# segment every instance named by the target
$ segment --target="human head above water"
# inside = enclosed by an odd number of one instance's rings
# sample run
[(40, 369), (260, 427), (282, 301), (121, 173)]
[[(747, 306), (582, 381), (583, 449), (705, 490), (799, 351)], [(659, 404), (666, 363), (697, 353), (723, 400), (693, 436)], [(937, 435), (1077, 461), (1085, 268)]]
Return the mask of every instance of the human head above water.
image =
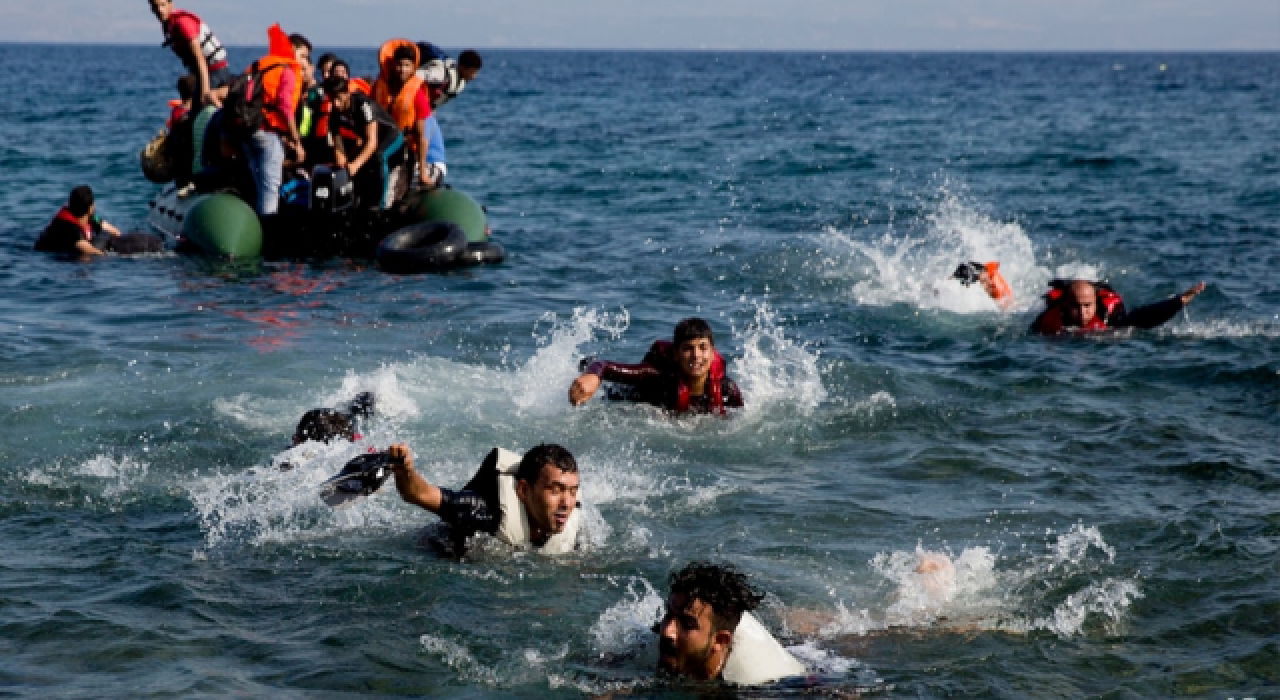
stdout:
[(530, 520), (536, 529), (546, 534), (557, 534), (563, 531), (577, 503), (579, 484), (578, 466), (572, 454), (562, 446), (551, 444), (543, 444), (530, 449), (523, 457), (515, 474), (517, 496), (524, 505)]
[(309, 440), (327, 443), (338, 438), (349, 440), (355, 440), (355, 430), (351, 415), (334, 409), (322, 408), (308, 411), (300, 420), (293, 436), (293, 443), (296, 445)]
[(747, 577), (732, 567), (702, 562), (692, 562), (670, 576), (665, 616), (654, 629), (660, 636), (660, 666), (670, 672), (701, 680), (708, 680), (717, 676), (727, 659), (734, 633), (744, 614), (758, 607), (765, 595), (751, 585)]
[(1097, 289), (1091, 282), (1084, 280), (1075, 280), (1071, 284), (1062, 300), (1062, 313), (1065, 324), (1074, 327), (1079, 327), (1087, 325), (1095, 318), (1097, 310)]
[(85, 216), (91, 213), (94, 207), (95, 199), (92, 189), (87, 185), (81, 185), (76, 187), (71, 191), (68, 204), (68, 211), (77, 218)]
[(680, 321), (675, 327), (673, 335), (673, 344), (680, 373), (689, 381), (704, 381), (708, 376), (715, 357), (715, 349), (713, 332), (708, 322), (701, 318), (691, 317)]

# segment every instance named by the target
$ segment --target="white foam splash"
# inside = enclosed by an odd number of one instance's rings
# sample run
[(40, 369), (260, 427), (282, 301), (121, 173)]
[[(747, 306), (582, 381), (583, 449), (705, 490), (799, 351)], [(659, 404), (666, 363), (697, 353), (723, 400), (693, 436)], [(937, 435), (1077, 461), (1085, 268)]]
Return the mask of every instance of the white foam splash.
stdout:
[(907, 233), (892, 229), (878, 238), (868, 241), (857, 240), (851, 235), (828, 228), (823, 241), (833, 248), (849, 250), (864, 261), (855, 272), (862, 279), (853, 285), (853, 294), (859, 304), (880, 305), (906, 303), (922, 308), (938, 309), (959, 313), (994, 313), (1000, 309), (977, 284), (965, 287), (951, 277), (957, 266), (965, 261), (1000, 262), (1000, 271), (1013, 290), (1016, 310), (1029, 308), (1042, 291), (1049, 278), (1048, 271), (1037, 264), (1030, 239), (1019, 223), (998, 221), (985, 214), (944, 185), (918, 230)]
[(539, 323), (549, 324), (549, 330), (544, 333), (535, 332), (539, 347), (532, 357), (514, 373), (512, 395), (517, 406), (525, 410), (539, 409), (543, 412), (563, 411), (567, 403), (568, 387), (578, 375), (578, 364), (582, 357), (579, 347), (594, 340), (599, 332), (617, 340), (630, 325), (629, 313), (625, 309), (614, 314), (579, 307), (569, 319), (563, 320), (555, 313), (546, 313)]
[(1108, 623), (1114, 623), (1120, 620), (1134, 599), (1144, 598), (1135, 582), (1109, 578), (1100, 582), (1091, 584), (1085, 588), (1068, 596), (1066, 600), (1056, 606), (1050, 616), (1037, 619), (1028, 626), (1033, 629), (1045, 629), (1065, 638), (1081, 634), (1089, 614), (1099, 615)]
[(742, 330), (734, 329), (734, 335), (742, 343), (742, 357), (730, 362), (730, 374), (740, 386), (748, 413), (756, 413), (773, 406), (783, 406), (798, 410), (805, 415), (810, 415), (828, 396), (821, 379), (818, 352), (787, 337), (778, 320), (777, 314), (765, 302), (754, 302), (754, 317)]
[(1240, 321), (1215, 320), (1199, 322), (1191, 321), (1169, 325), (1161, 331), (1177, 337), (1187, 337), (1203, 339), (1260, 337), (1269, 339), (1280, 338), (1280, 322), (1272, 321)]
[(660, 620), (665, 602), (644, 578), (634, 577), (628, 582), (624, 598), (603, 612), (589, 630), (592, 651), (597, 654), (619, 655), (632, 653), (652, 643), (655, 636), (651, 627)]
[(108, 481), (101, 494), (105, 498), (112, 498), (128, 491), (137, 483), (146, 478), (148, 469), (147, 465), (128, 456), (116, 458), (106, 455), (98, 455), (75, 467), (72, 473), (78, 476), (91, 477)]

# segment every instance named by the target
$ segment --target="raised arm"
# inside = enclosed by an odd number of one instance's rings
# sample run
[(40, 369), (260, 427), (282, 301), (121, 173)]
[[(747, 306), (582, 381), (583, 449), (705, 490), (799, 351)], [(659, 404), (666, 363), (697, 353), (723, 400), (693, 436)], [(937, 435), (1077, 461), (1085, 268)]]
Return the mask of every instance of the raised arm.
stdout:
[(1205, 283), (1201, 282), (1182, 293), (1161, 301), (1139, 307), (1127, 313), (1113, 324), (1116, 328), (1130, 327), (1142, 329), (1150, 329), (1158, 327), (1171, 319), (1193, 299), (1205, 289)]
[(402, 443), (393, 445), (389, 448), (388, 453), (395, 461), (392, 467), (397, 490), (404, 501), (439, 515), (442, 502), (442, 494), (439, 488), (428, 483), (414, 468), (412, 456), (407, 445)]
[(575, 406), (580, 405), (590, 399), (598, 389), (603, 380), (634, 386), (661, 376), (660, 370), (648, 363), (634, 364), (624, 364), (598, 360), (591, 363), (583, 374), (576, 379), (569, 389), (569, 402)]

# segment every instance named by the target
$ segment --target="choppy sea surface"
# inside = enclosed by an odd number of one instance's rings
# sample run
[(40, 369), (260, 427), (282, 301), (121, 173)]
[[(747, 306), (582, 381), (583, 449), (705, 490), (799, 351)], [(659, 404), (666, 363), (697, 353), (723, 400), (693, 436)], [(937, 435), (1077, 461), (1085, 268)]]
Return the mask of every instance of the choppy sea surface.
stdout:
[[(162, 122), (179, 64), (160, 47), (0, 47), (0, 547), (0, 696), (206, 696), (689, 697), (706, 689), (656, 678), (649, 626), (661, 608), (667, 574), (693, 558), (735, 563), (769, 592), (761, 619), (813, 669), (813, 678), (764, 695), (1071, 697), (1280, 697), (1280, 54), (993, 55), (489, 52), (479, 80), (440, 113), (454, 185), (486, 203), (507, 264), (441, 275), (389, 277), (363, 261), (223, 263), (173, 254), (72, 264), (30, 252), (35, 237), (76, 183), (93, 184), (102, 214), (122, 228), (141, 228), (154, 187), (139, 175), (135, 153)], [(348, 511), (329, 511), (315, 492), (353, 454), (407, 440), (428, 479), (462, 485), (488, 449), (560, 442), (579, 456), (591, 547), (559, 561), (481, 541), (457, 560), (426, 543), (434, 516), (400, 503), (392, 488)], [(584, 355), (634, 361), (683, 316), (708, 317), (749, 405), (732, 418), (673, 419), (653, 409), (597, 402), (572, 410), (564, 395)], [(1164, 329), (1112, 337), (1051, 341), (1026, 334), (1037, 295), (1052, 276), (1106, 276), (1133, 306), (1208, 281), (1208, 290)], [(276, 469), (301, 413), (374, 390), (382, 408), (360, 444), (295, 448), (296, 470)], [(944, 278), (963, 259), (999, 260), (1020, 301), (1010, 314)], [(940, 596), (912, 568), (923, 552), (949, 554), (956, 577)], [(360, 73), (373, 70), (373, 50), (339, 50)], [(237, 68), (256, 56), (248, 49), (231, 52)]]

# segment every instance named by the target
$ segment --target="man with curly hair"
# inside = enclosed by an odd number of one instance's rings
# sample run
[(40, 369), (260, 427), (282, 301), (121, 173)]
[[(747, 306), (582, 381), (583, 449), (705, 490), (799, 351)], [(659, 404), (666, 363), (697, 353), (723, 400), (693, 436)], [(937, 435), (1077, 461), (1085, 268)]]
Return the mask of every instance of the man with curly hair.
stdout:
[(740, 685), (759, 685), (806, 673), (805, 667), (780, 645), (751, 613), (764, 598), (764, 594), (751, 585), (746, 576), (732, 567), (694, 561), (671, 575), (665, 616), (654, 628), (660, 639), (660, 667), (670, 673), (699, 681), (718, 680)]

